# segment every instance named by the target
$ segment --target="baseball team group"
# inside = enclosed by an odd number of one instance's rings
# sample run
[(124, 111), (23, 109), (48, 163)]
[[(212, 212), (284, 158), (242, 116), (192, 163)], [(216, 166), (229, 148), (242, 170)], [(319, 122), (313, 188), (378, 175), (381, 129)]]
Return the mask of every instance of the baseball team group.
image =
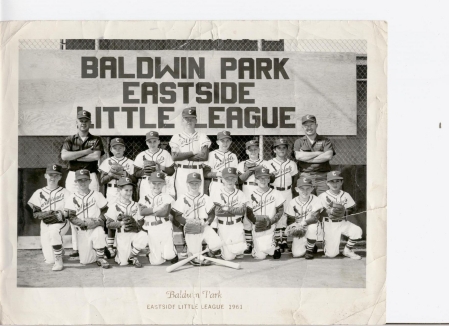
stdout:
[[(158, 131), (150, 131), (145, 135), (148, 149), (138, 154), (134, 161), (124, 156), (126, 145), (122, 138), (113, 138), (110, 143), (111, 156), (98, 165), (99, 160), (105, 152), (101, 138), (89, 133), (91, 114), (85, 110), (77, 111), (77, 133), (65, 139), (61, 152), (61, 159), (67, 162), (68, 172), (64, 188), (58, 184), (62, 177), (62, 165), (49, 163), (45, 171), (46, 186), (34, 192), (27, 204), (32, 208), (34, 218), (40, 219), (40, 235), (43, 255), (46, 263), (53, 264), (52, 271), (63, 271), (63, 237), (71, 227), (73, 250), (69, 258), (84, 264), (95, 263), (103, 268), (111, 268), (111, 258), (119, 265), (131, 264), (138, 268), (143, 267), (139, 253), (145, 249), (150, 265), (159, 265), (168, 261), (174, 265), (182, 257), (195, 266), (210, 265), (212, 258), (228, 261), (250, 255), (255, 259), (280, 259), (282, 253), (290, 253), (295, 258), (313, 259), (316, 252), (316, 240), (323, 240), (324, 256), (332, 258), (340, 254), (341, 234), (349, 237), (341, 254), (352, 259), (362, 259), (353, 249), (362, 236), (362, 229), (346, 218), (355, 213), (355, 202), (349, 193), (342, 190), (344, 180), (340, 171), (332, 171), (329, 162), (336, 153), (330, 140), (317, 134), (317, 121), (315, 115), (302, 116), (302, 125), (305, 135), (296, 140), (293, 151), (296, 160), (289, 159), (292, 150), (284, 138), (277, 138), (272, 145), (272, 158), (268, 160), (261, 159), (258, 139), (246, 142), (247, 160), (239, 162), (236, 154), (230, 151), (232, 136), (228, 130), (217, 133), (218, 150), (210, 151), (211, 142), (206, 134), (196, 131), (197, 116), (195, 107), (182, 110), (182, 132), (174, 135), (169, 142), (171, 153), (161, 148)], [(173, 226), (182, 230), (184, 249), (178, 252), (174, 244)], [(211, 180), (208, 189), (204, 188), (204, 179)], [(100, 184), (105, 186), (106, 196), (99, 191)]]

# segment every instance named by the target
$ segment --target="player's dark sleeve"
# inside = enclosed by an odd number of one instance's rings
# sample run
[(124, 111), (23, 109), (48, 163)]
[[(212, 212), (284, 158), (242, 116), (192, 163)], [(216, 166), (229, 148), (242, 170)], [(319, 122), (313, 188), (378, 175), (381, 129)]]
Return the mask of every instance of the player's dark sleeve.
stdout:
[(101, 137), (97, 136), (95, 136), (96, 142), (96, 146), (94, 148), (95, 151), (100, 151), (101, 155), (103, 155), (105, 154), (103, 142)]
[(139, 204), (140, 215), (143, 216), (148, 216), (152, 214), (153, 214), (153, 208), (150, 208), (143, 205)]
[(298, 173), (293, 176), (292, 177), (292, 190), (293, 198), (298, 196), (299, 195), (296, 191), (295, 188), (297, 184), (297, 181), (299, 177), (299, 173)]
[(194, 156), (193, 152), (189, 151), (190, 152), (172, 152), (172, 155), (173, 161), (179, 161), (188, 160)]
[(273, 174), (275, 173), (270, 173), (270, 183), (273, 183), (276, 179), (275, 175)]
[(296, 219), (296, 217), (288, 214), (286, 214), (287, 218), (287, 225), (291, 225), (291, 224), (295, 223)]
[(284, 209), (283, 204), (276, 208), (276, 212), (274, 216), (271, 220), (271, 225), (276, 224), (281, 218), (284, 212)]
[(134, 176), (137, 178), (142, 178), (144, 175), (144, 169), (143, 169), (139, 167), (134, 165)]
[(72, 137), (74, 136), (70, 136), (66, 137), (63, 143), (63, 145), (62, 149), (65, 149), (67, 151), (72, 151), (72, 143), (73, 145)]
[(215, 218), (215, 206), (210, 210), (212, 211), (208, 212), (208, 218), (206, 219), (206, 223), (209, 225), (211, 225)]
[(186, 219), (184, 218), (182, 213), (174, 209), (171, 209), (171, 214), (176, 222), (177, 222), (176, 226), (181, 227), (179, 226), (184, 226), (186, 222)]
[(76, 213), (75, 210), (68, 210), (68, 218), (72, 224), (77, 226), (80, 227), (85, 227), (86, 225), (84, 221), (76, 217)]
[(163, 171), (169, 176), (172, 176), (173, 175), (175, 171), (175, 167), (173, 163), (173, 165), (169, 167), (164, 167)]
[(249, 220), (253, 223), (257, 222), (256, 221), (256, 219), (252, 208), (250, 207), (246, 207), (246, 215)]
[(216, 172), (211, 172), (211, 167), (207, 166), (209, 165), (204, 165), (203, 172), (204, 177), (205, 179), (209, 179), (216, 178), (217, 174)]
[(253, 171), (249, 170), (241, 174), (239, 172), (239, 181), (241, 181), (241, 183), (246, 182), (246, 181), (253, 173)]
[(101, 170), (100, 171), (100, 184), (103, 185), (107, 184), (108, 183), (115, 178), (112, 178), (114, 177), (109, 176), (109, 174)]
[[(108, 217), (106, 220), (106, 226), (108, 229), (109, 230), (118, 229), (121, 228), (121, 223), (120, 221), (116, 221)], [(111, 233), (111, 237), (113, 237), (112, 235), (112, 231)], [(108, 238), (109, 236), (109, 231), (108, 232)], [(115, 236), (115, 233), (114, 234)]]
[(54, 214), (54, 211), (50, 211), (42, 212), (41, 208), (37, 206), (33, 205), (32, 204), (33, 213), (33, 217), (37, 219), (42, 219), (46, 218), (46, 217)]
[(138, 179), (134, 174), (131, 174), (127, 173), (127, 177), (129, 177), (134, 184), (135, 185), (137, 185)]
[(346, 216), (355, 214), (356, 212), (356, 205), (351, 206), (353, 207), (347, 208), (346, 209)]
[(326, 151), (332, 150), (333, 152), (334, 157), (336, 154), (336, 152), (332, 143), (327, 137), (324, 143), (324, 147), (323, 152), (328, 152)]

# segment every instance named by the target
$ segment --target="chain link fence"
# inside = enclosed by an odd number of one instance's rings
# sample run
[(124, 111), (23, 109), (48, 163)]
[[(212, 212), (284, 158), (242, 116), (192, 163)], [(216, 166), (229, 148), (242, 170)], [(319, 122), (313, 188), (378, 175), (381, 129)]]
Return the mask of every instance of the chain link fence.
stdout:
[[(366, 58), (367, 48), (366, 41), (362, 40), (206, 40), (138, 40), (102, 39), (98, 40), (88, 39), (42, 40), (20, 40), (19, 45), (20, 50), (34, 49), (45, 50), (181, 50), (222, 51), (287, 51), (310, 52), (349, 52), (357, 54), (356, 76), (357, 104), (357, 136), (340, 136), (326, 135), (332, 140), (337, 154), (333, 158), (330, 163), (334, 165), (366, 165), (367, 129), (367, 62)], [(43, 168), (49, 163), (58, 162), (64, 165), (60, 158), (60, 152), (65, 136), (58, 137), (34, 136), (20, 136), (19, 141), (19, 168)], [(125, 155), (131, 159), (135, 158), (138, 153), (146, 149), (145, 135), (123, 136), (127, 146)], [(247, 159), (244, 143), (255, 138), (254, 135), (234, 136), (231, 151), (235, 152), (240, 160)], [(261, 135), (261, 140), (263, 144), (263, 157), (269, 160), (272, 156), (271, 146), (277, 137)], [(278, 135), (286, 139), (293, 150), (293, 145), (299, 135)], [(111, 154), (108, 152), (110, 139), (115, 135), (102, 137), (107, 153), (103, 159)], [(161, 136), (161, 147), (170, 150), (168, 143), (170, 136)], [(212, 141), (212, 150), (218, 148), (215, 135), (208, 135)]]

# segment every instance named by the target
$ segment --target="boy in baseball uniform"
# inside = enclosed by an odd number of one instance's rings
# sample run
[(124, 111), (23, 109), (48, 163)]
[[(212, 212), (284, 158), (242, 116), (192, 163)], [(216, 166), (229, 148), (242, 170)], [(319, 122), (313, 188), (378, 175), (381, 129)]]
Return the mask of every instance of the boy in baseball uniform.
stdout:
[(319, 214), (323, 208), (319, 199), (315, 195), (311, 194), (314, 188), (313, 183), (311, 178), (299, 178), (297, 181), (297, 186), (295, 190), (299, 193), (299, 195), (287, 203), (285, 213), (286, 211), (288, 229), (291, 228), (299, 228), (304, 229), (304, 236), (300, 237), (300, 238), (293, 236), (292, 251), (293, 257), (301, 257), (305, 255), (306, 259), (314, 259), (313, 250), (317, 237), (318, 227), (317, 225)]
[[(189, 256), (197, 254), (202, 251), (202, 245), (203, 239), (207, 244), (212, 256), (220, 255), (222, 244), (220, 238), (210, 225), (215, 217), (214, 204), (210, 197), (200, 192), (200, 188), (202, 183), (202, 178), (200, 173), (194, 172), (187, 175), (187, 192), (183, 194), (179, 194), (179, 197), (173, 205), (172, 214), (184, 230), (188, 254)], [(210, 262), (205, 260), (201, 262), (196, 258), (191, 261), (191, 264), (196, 266), (205, 265), (210, 265)]]
[[(149, 178), (150, 191), (139, 199), (140, 214), (144, 217), (144, 223), (143, 228), (147, 233), (147, 240), (150, 249), (149, 260), (151, 265), (158, 265), (162, 264), (168, 260), (170, 260), (172, 264), (178, 262), (178, 255), (174, 244), (173, 235), (173, 226), (170, 217), (171, 208), (174, 203), (174, 199), (169, 195), (161, 191), (165, 185), (166, 175), (162, 172), (157, 171), (152, 173)], [(144, 249), (140, 246), (134, 244), (137, 249)]]
[(275, 226), (284, 214), (284, 205), (285, 199), (283, 195), (277, 190), (269, 187), (270, 179), (270, 173), (268, 169), (262, 166), (258, 166), (255, 171), (255, 177), (258, 187), (250, 196), (250, 205), (247, 211), (247, 215), (250, 221), (254, 224), (253, 231), (253, 241), (254, 245), (252, 255), (256, 259), (265, 259), (267, 255), (272, 255), (274, 259), (281, 259), (281, 253), (280, 249), (274, 238)]
[[(270, 186), (274, 189), (278, 190), (282, 195), (287, 203), (293, 198), (292, 191), (292, 185), (296, 184), (298, 173), (297, 164), (288, 158), (289, 154), (289, 145), (285, 139), (280, 138), (276, 140), (272, 147), (275, 157), (267, 162), (267, 166), (274, 175), (275, 179)], [(288, 247), (287, 242), (287, 238), (283, 233), (285, 232), (287, 219), (285, 215), (279, 220), (276, 226), (275, 235), (275, 241), (279, 244), (282, 251), (285, 251)]]
[(137, 268), (141, 268), (142, 266), (137, 257), (131, 254), (133, 242), (140, 243), (145, 247), (148, 241), (146, 235), (139, 232), (143, 229), (140, 222), (142, 218), (139, 212), (139, 207), (137, 203), (132, 200), (133, 191), (135, 186), (130, 177), (122, 177), (117, 182), (119, 196), (116, 202), (110, 206), (106, 214), (106, 224), (108, 228), (117, 232), (116, 238), (117, 242), (117, 254), (115, 257), (115, 261), (122, 266), (130, 264), (134, 265)]
[(47, 186), (35, 191), (28, 202), (33, 211), (33, 217), (41, 220), (40, 231), (40, 237), (45, 263), (50, 264), (54, 264), (52, 271), (59, 271), (63, 269), (63, 261), (62, 257), (63, 249), (63, 241), (62, 237), (67, 233), (70, 223), (65, 219), (63, 211), (66, 197), (70, 196), (70, 192), (64, 188), (57, 185), (62, 175), (62, 168), (60, 165), (51, 163), (46, 167), (45, 178), (47, 181)]
[[(149, 131), (146, 135), (146, 142), (148, 149), (142, 152), (137, 155), (134, 162), (136, 169), (135, 176), (141, 180), (139, 194), (139, 200), (146, 194), (150, 192), (150, 186), (148, 179), (151, 174), (156, 171), (164, 172), (168, 176), (172, 176), (175, 172), (175, 164), (169, 152), (160, 148), (160, 144), (159, 133), (156, 131)], [(163, 192), (173, 196), (175, 195), (172, 183), (171, 177), (166, 177), (166, 184), (162, 190)]]
[[(258, 140), (253, 140), (246, 142), (246, 153), (250, 159), (242, 161), (238, 164), (238, 168), (239, 178), (242, 183), (242, 191), (248, 199), (250, 196), (258, 187), (255, 179), (254, 172), (257, 167), (262, 166), (266, 166), (266, 161), (259, 158), (260, 149)], [(243, 254), (251, 254), (253, 249), (252, 236), (252, 230), (253, 226), (245, 214), (243, 222), (245, 237), (247, 244), (247, 248)]]
[(235, 188), (238, 178), (237, 169), (233, 167), (227, 167), (222, 170), (222, 178), (223, 186), (217, 189), (212, 193), (211, 198), (215, 205), (215, 213), (218, 224), (218, 233), (223, 244), (222, 251), (222, 258), (225, 260), (232, 260), (236, 258), (243, 258), (243, 252), (247, 249), (243, 225), (243, 218), (246, 213), (246, 208), (248, 206), (248, 199), (241, 190)]
[(76, 239), (78, 244), (79, 256), (81, 264), (89, 264), (95, 262), (101, 267), (106, 269), (110, 267), (109, 263), (104, 258), (104, 249), (106, 246), (104, 227), (106, 219), (104, 215), (108, 209), (106, 198), (100, 192), (88, 189), (91, 181), (90, 171), (86, 169), (82, 169), (75, 172), (75, 182), (78, 184), (77, 191), (66, 198), (65, 205), (66, 216), (74, 226)]
[(354, 246), (362, 237), (362, 229), (358, 226), (345, 219), (347, 215), (351, 215), (355, 210), (355, 202), (351, 196), (346, 192), (342, 191), (343, 179), (340, 171), (332, 171), (327, 174), (327, 184), (330, 189), (318, 196), (324, 208), (322, 218), (323, 218), (324, 246), (324, 252), (327, 257), (336, 257), (339, 253), (339, 247), (342, 234), (349, 238), (343, 252), (343, 255), (352, 259), (361, 259), (361, 257), (353, 251)]

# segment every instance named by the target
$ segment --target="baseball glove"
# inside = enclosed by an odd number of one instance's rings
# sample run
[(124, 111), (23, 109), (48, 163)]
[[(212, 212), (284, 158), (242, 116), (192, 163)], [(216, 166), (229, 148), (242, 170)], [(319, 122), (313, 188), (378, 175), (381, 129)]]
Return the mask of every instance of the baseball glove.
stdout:
[(192, 219), (194, 220), (186, 220), (186, 223), (184, 227), (184, 232), (187, 234), (201, 234), (204, 230), (204, 226), (201, 222), (201, 221), (197, 219)]
[(231, 213), (228, 206), (224, 205), (222, 205), (219, 203), (214, 202), (215, 206), (215, 215), (218, 217), (230, 217), (235, 215)]
[(331, 218), (333, 220), (340, 220), (344, 218), (345, 214), (345, 207), (341, 204), (335, 203), (331, 203), (330, 206), (331, 207), (327, 209), (327, 213), (330, 219)]
[(293, 223), (286, 228), (285, 232), (287, 236), (290, 236), (298, 239), (304, 237), (307, 231), (306, 229), (306, 225), (304, 228), (300, 223)]
[(60, 223), (64, 221), (65, 220), (63, 215), (61, 212), (57, 211), (49, 211), (47, 215), (46, 213), (42, 218), (43, 222), (48, 225), (53, 224)]
[(123, 166), (119, 164), (115, 163), (111, 163), (111, 161), (109, 161), (110, 168), (109, 175), (113, 177), (115, 179), (119, 179), (122, 177), (124, 172), (125, 172)]
[(244, 167), (244, 172), (250, 171), (254, 171), (257, 166), (257, 164), (253, 162), (247, 162), (249, 161), (245, 162)]
[(144, 164), (144, 172), (147, 176), (151, 175), (151, 173), (155, 172), (157, 167), (156, 162), (147, 160), (144, 158), (143, 162)]
[(271, 221), (269, 217), (266, 215), (255, 215), (256, 220), (255, 227), (255, 231), (257, 232), (261, 232), (265, 231), (269, 229), (271, 225)]
[(127, 233), (131, 232), (136, 233), (139, 231), (139, 225), (135, 219), (132, 216), (126, 215), (123, 216), (124, 228), (124, 232)]

